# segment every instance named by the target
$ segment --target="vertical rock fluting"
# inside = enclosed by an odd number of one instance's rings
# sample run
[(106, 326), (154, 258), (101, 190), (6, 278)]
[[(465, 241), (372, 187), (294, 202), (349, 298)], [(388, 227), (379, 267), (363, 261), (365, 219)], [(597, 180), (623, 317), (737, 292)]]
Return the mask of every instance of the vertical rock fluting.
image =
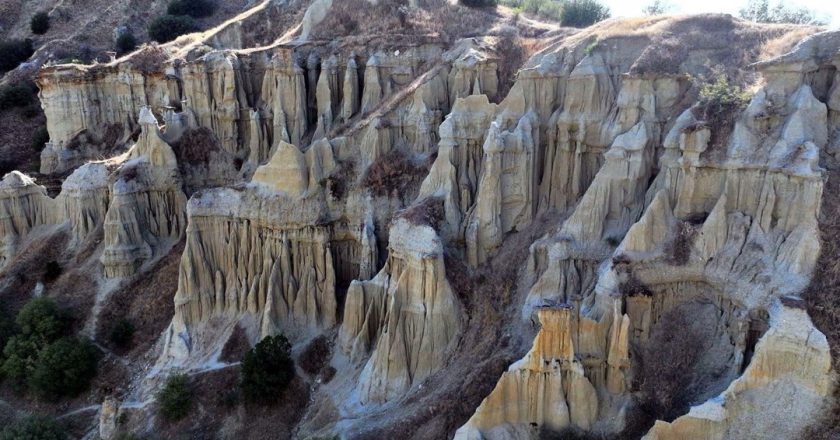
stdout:
[[(696, 368), (713, 375), (697, 398), (704, 402), (670, 424), (658, 421), (646, 438), (758, 438), (776, 433), (794, 439), (830, 396), (832, 372), (824, 336), (811, 325), (800, 299), (790, 298), (807, 286), (819, 252), (817, 224), (824, 174), (817, 164), (820, 150), (827, 148), (829, 112), (817, 96), (829, 96), (831, 88), (810, 72), (819, 67), (787, 54), (788, 61), (759, 65), (767, 82), (735, 120), (731, 136), (712, 143), (712, 129), (688, 110), (673, 121), (660, 149), (661, 116), (678, 114), (678, 97), (684, 87), (678, 78), (624, 77), (620, 83), (587, 79), (588, 73), (608, 69), (591, 59), (575, 66), (579, 90), (571, 92), (566, 81), (562, 107), (551, 116), (538, 209), (576, 207), (558, 230), (534, 245), (526, 279), (535, 279), (521, 315), (526, 319), (538, 314), (543, 326), (531, 352), (509, 369), (469, 422), (458, 431), (459, 438), (531, 438), (536, 429), (555, 430), (571, 426), (605, 432), (620, 431), (624, 411), (632, 405), (628, 372), (639, 366), (629, 357), (628, 344), (645, 344), (670, 313), (687, 313), (701, 330), (703, 342)], [(574, 359), (582, 364), (582, 373), (595, 390), (597, 417), (589, 427), (573, 424), (569, 416), (568, 389), (542, 380), (528, 381), (524, 370), (545, 330), (544, 313), (557, 308), (573, 311)], [(586, 160), (587, 146), (603, 146), (607, 140), (612, 146), (605, 155), (599, 152)], [(762, 315), (770, 309), (769, 329), (754, 349), (749, 343), (769, 327)], [(789, 356), (802, 358), (804, 369), (790, 368)], [(568, 148), (557, 145), (574, 145), (575, 154), (555, 162)], [(803, 43), (806, 58), (822, 51)], [(518, 82), (508, 99), (528, 82), (527, 75)], [(784, 427), (764, 429), (776, 420), (784, 420)], [(659, 150), (659, 173), (650, 184)]]
[(14, 171), (5, 175), (0, 183), (0, 240), (0, 268), (13, 257), (16, 251), (19, 240), (24, 237), (35, 227), (56, 222), (52, 200), (47, 196), (45, 187), (36, 184), (31, 178), (17, 171)]
[(407, 219), (398, 219), (390, 230), (389, 255), (385, 267), (370, 281), (354, 281), (348, 290), (342, 327), (339, 336), (339, 342), (343, 350), (355, 360), (362, 359), (370, 352), (356, 387), (360, 403), (381, 403), (400, 396), (442, 366), (461, 326), (460, 306), (446, 278), (443, 260), (443, 246), (435, 231), (429, 226), (411, 224)]
[(186, 197), (181, 188), (181, 182), (176, 159), (171, 147), (162, 139), (156, 119), (147, 107), (140, 112), (141, 135), (138, 141), (129, 152), (127, 160), (122, 164), (111, 187), (111, 200), (105, 219), (105, 249), (101, 258), (107, 278), (125, 277), (133, 274), (146, 262), (160, 255), (181, 238), (186, 226)]
[[(541, 326), (531, 349), (524, 358), (513, 364), (502, 376), (491, 394), (483, 401), (470, 420), (455, 433), (455, 440), (496, 439), (527, 437), (532, 426), (540, 426), (553, 430), (560, 430), (571, 427), (589, 430), (598, 418), (599, 400), (596, 389), (584, 373), (584, 368), (578, 357), (581, 353), (578, 344), (587, 345), (598, 339), (585, 340), (576, 336), (584, 330), (601, 330), (599, 336), (604, 337), (602, 326), (586, 327), (579, 320), (575, 307), (539, 308), (538, 315)], [(626, 337), (627, 327), (619, 322), (615, 341), (623, 340), (623, 348), (616, 347), (616, 356), (623, 356), (626, 363), (627, 342)], [(514, 435), (508, 430), (493, 430), (504, 424), (512, 424)]]

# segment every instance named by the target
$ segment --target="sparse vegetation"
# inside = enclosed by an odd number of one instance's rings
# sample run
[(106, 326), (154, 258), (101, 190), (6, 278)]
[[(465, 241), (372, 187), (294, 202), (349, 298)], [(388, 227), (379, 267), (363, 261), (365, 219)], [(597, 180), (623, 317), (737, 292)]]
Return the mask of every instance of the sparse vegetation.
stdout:
[(164, 15), (153, 20), (149, 26), (148, 33), (151, 39), (160, 43), (165, 43), (173, 40), (182, 35), (198, 31), (198, 26), (192, 17), (185, 15)]
[(112, 328), (109, 335), (109, 339), (112, 344), (118, 348), (122, 349), (126, 349), (130, 347), (132, 342), (135, 331), (134, 325), (128, 320), (123, 318), (115, 323)]
[(301, 353), (298, 358), (298, 363), (302, 370), (312, 375), (319, 373), (328, 360), (330, 353), (330, 346), (329, 341), (326, 336), (322, 335), (313, 339)]
[(240, 386), (246, 399), (252, 402), (264, 404), (271, 404), (276, 403), (295, 376), (294, 363), (290, 355), (291, 345), (284, 335), (276, 335), (265, 338), (246, 354), (241, 363), (241, 375)]
[(43, 279), (46, 282), (51, 282), (57, 279), (62, 273), (62, 268), (60, 264), (55, 260), (51, 260), (45, 265), (45, 269)]
[(428, 197), (417, 203), (412, 206), (399, 213), (400, 217), (404, 218), (414, 225), (423, 225), (430, 226), (437, 231), (445, 221), (445, 212), (443, 199), (435, 197)]
[(771, 8), (768, 0), (749, 0), (747, 6), (739, 11), (739, 15), (743, 18), (750, 21), (762, 23), (779, 23), (804, 24), (822, 26), (827, 24), (829, 20), (828, 17), (818, 17), (816, 12), (807, 8), (803, 7), (796, 8), (785, 4), (785, 2), (779, 1), (775, 6)]
[(610, 14), (609, 8), (595, 0), (569, 0), (563, 3), (560, 19), (562, 25), (579, 28), (586, 27), (609, 18)]
[(137, 41), (135, 36), (131, 32), (127, 31), (120, 34), (117, 38), (115, 42), (115, 48), (118, 55), (123, 55), (132, 51), (136, 49), (137, 45)]
[(729, 137), (734, 127), (735, 119), (747, 105), (750, 98), (749, 94), (738, 86), (730, 83), (724, 75), (720, 75), (714, 82), (703, 84), (699, 91), (699, 100), (693, 111), (695, 117), (711, 129), (711, 139), (707, 153), (718, 150)]
[(48, 14), (45, 12), (37, 12), (30, 20), (30, 28), (33, 34), (40, 35), (45, 34), (49, 30), (50, 26), (50, 20)]
[(0, 42), (0, 74), (7, 72), (14, 69), (22, 62), (28, 59), (34, 52), (32, 42), (29, 38), (25, 40), (11, 40)]
[(494, 6), (497, 4), (497, 0), (460, 0), (460, 3), (468, 7), (485, 7)]
[(131, 65), (136, 69), (148, 75), (161, 73), (164, 69), (164, 66), (169, 57), (166, 51), (156, 44), (143, 45), (144, 46), (130, 58)]
[(165, 385), (158, 393), (156, 398), (161, 416), (168, 421), (172, 422), (180, 420), (187, 416), (191, 411), (193, 404), (193, 395), (189, 379), (185, 374), (173, 374), (167, 378)]
[(0, 432), (0, 440), (65, 440), (67, 436), (64, 431), (57, 423), (50, 419), (42, 417), (33, 416), (29, 416), (9, 425)]
[(650, 16), (657, 15), (661, 15), (666, 13), (670, 11), (674, 6), (663, 0), (654, 0), (653, 2), (646, 6), (642, 10), (642, 14)]
[(173, 16), (189, 16), (195, 18), (199, 18), (211, 16), (215, 9), (215, 4), (209, 0), (173, 0), (169, 5), (167, 9), (167, 14)]
[(363, 186), (371, 191), (374, 195), (385, 196), (395, 192), (401, 195), (407, 194), (411, 188), (417, 187), (428, 172), (428, 164), (423, 165), (414, 163), (408, 154), (398, 149), (393, 149), (372, 163), (362, 181)]

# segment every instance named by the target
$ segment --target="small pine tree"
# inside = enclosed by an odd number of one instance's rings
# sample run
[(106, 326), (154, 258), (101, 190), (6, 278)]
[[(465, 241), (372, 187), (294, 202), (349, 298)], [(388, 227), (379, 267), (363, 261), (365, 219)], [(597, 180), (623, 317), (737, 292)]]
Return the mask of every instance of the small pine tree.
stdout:
[(182, 35), (197, 31), (198, 27), (193, 18), (186, 15), (165, 15), (154, 20), (150, 25), (148, 31), (150, 38), (160, 43), (165, 43), (173, 40)]
[(14, 40), (0, 41), (0, 74), (7, 72), (17, 67), (22, 62), (29, 58), (34, 52), (32, 41), (33, 40), (28, 39), (24, 40)]
[(168, 377), (164, 386), (158, 393), (156, 397), (161, 415), (168, 421), (177, 421), (182, 419), (189, 413), (192, 408), (192, 391), (190, 386), (189, 379), (185, 374), (175, 374)]
[(120, 34), (116, 40), (115, 44), (115, 48), (118, 54), (121, 55), (128, 53), (134, 50), (137, 46), (137, 42), (136, 38), (132, 33), (127, 31)]
[(290, 355), (291, 345), (284, 335), (278, 335), (265, 338), (246, 354), (241, 363), (241, 380), (240, 385), (247, 400), (265, 404), (274, 404), (295, 376), (294, 363)]
[(183, 15), (198, 18), (211, 16), (215, 10), (215, 6), (214, 3), (208, 0), (173, 0), (169, 5), (167, 11), (167, 15), (179, 16)]
[(50, 22), (48, 14), (45, 12), (39, 12), (32, 16), (30, 23), (30, 28), (33, 34), (40, 35), (45, 34), (49, 30), (50, 26)]

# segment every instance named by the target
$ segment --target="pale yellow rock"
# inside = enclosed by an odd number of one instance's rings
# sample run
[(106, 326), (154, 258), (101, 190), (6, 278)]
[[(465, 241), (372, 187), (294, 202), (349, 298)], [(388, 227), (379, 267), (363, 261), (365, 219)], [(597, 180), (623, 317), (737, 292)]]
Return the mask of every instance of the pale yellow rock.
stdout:
[(821, 411), (833, 389), (835, 376), (831, 367), (831, 357), (826, 337), (815, 328), (801, 305), (792, 307), (777, 303), (771, 310), (769, 331), (758, 341), (753, 359), (741, 377), (734, 381), (722, 394), (694, 407), (686, 414), (669, 423), (659, 420), (643, 438), (647, 440), (692, 439), (714, 440), (719, 439), (742, 440), (760, 438), (800, 438), (804, 429), (814, 424), (812, 415)]
[(598, 397), (594, 387), (583, 373), (583, 367), (576, 357), (572, 336), (574, 332), (573, 317), (576, 313), (572, 307), (539, 309), (538, 313), (541, 327), (531, 349), (523, 359), (513, 364), (502, 376), (493, 392), (483, 401), (470, 420), (457, 431), (454, 438), (458, 440), (477, 438), (492, 440), (497, 439), (520, 438), (507, 435), (508, 431), (499, 429), (502, 425), (515, 425), (536, 426), (556, 430), (572, 426), (589, 430), (597, 418), (598, 410)]
[(309, 180), (308, 169), (305, 156), (296, 146), (280, 141), (268, 163), (256, 169), (252, 182), (265, 187), (272, 191), (287, 193), (294, 197), (300, 196), (307, 191)]
[(370, 281), (353, 283), (347, 294), (344, 319), (339, 335), (340, 346), (355, 359), (361, 359), (372, 349), (356, 386), (361, 404), (380, 403), (400, 397), (413, 386), (442, 367), (461, 325), (460, 306), (446, 278), (443, 260), (443, 250), (441, 240), (430, 226), (414, 226), (404, 219), (398, 219), (391, 228), (388, 260), (384, 268)]

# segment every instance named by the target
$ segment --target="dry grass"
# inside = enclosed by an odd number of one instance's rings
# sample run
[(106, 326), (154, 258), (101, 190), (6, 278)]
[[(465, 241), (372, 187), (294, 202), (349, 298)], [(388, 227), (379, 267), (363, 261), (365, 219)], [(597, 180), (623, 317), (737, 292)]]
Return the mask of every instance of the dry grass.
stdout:
[(139, 50), (131, 55), (129, 61), (134, 68), (147, 75), (162, 74), (166, 63), (170, 57), (169, 53), (163, 48), (154, 43), (142, 46)]
[(423, 163), (417, 163), (407, 153), (397, 149), (393, 149), (375, 161), (371, 164), (362, 180), (362, 186), (367, 189), (373, 194), (379, 196), (386, 196), (395, 194), (399, 196), (403, 196), (416, 191), (428, 172), (434, 157), (430, 157)]
[(445, 0), (427, 0), (423, 8), (408, 8), (407, 1), (393, 0), (380, 0), (375, 6), (366, 0), (342, 0), (334, 3), (326, 18), (314, 28), (313, 35), (319, 38), (329, 39), (354, 35), (426, 35), (439, 37), (445, 40), (453, 40), (459, 37), (482, 35), (494, 26), (505, 19), (493, 8), (474, 9), (457, 4), (452, 4)]
[(241, 326), (237, 325), (229, 338), (223, 348), (220, 356), (220, 360), (225, 362), (232, 363), (239, 362), (251, 348), (250, 343), (244, 330)]
[(142, 355), (152, 346), (169, 323), (174, 313), (174, 295), (177, 289), (179, 260), (184, 248), (184, 242), (177, 245), (149, 271), (127, 280), (118, 290), (111, 294), (102, 306), (96, 331), (96, 339), (102, 344), (110, 347), (109, 333), (113, 325), (121, 319), (127, 319), (133, 324), (136, 330), (133, 337), (134, 344), (127, 356), (133, 358)]
[(436, 197), (427, 197), (420, 202), (398, 213), (397, 216), (408, 220), (412, 225), (426, 226), (430, 226), (438, 232), (445, 219), (445, 212), (443, 199)]
[(297, 365), (304, 371), (310, 375), (314, 376), (321, 372), (328, 363), (331, 353), (331, 346), (330, 341), (325, 335), (320, 335), (309, 342), (309, 343), (298, 356)]
[(349, 190), (354, 184), (357, 178), (356, 167), (356, 163), (350, 160), (346, 160), (339, 163), (338, 165), (328, 178), (326, 183), (328, 191), (333, 198), (338, 200), (342, 199), (348, 194)]
[(665, 253), (668, 257), (669, 263), (679, 266), (687, 264), (690, 258), (692, 245), (697, 232), (697, 228), (689, 222), (679, 222), (675, 228), (674, 239), (667, 244), (665, 249)]

